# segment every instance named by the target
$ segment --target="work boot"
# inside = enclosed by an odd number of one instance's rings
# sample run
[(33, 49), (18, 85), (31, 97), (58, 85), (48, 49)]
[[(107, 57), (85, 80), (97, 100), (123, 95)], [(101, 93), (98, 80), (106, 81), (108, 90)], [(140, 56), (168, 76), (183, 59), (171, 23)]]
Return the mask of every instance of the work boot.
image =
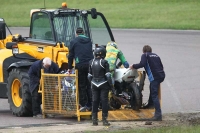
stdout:
[(155, 116), (147, 120), (148, 121), (162, 121), (162, 115), (158, 116)]
[(45, 117), (48, 118), (54, 118), (56, 116), (52, 114), (46, 114)]
[(92, 118), (93, 126), (97, 126), (98, 124), (98, 122), (97, 113), (92, 113)]
[(79, 108), (81, 109), (78, 111), (82, 112), (86, 112), (87, 108), (88, 107), (84, 106)]
[(142, 107), (142, 109), (154, 109), (155, 108), (153, 104), (149, 104), (148, 102), (148, 104)]
[(33, 115), (33, 118), (42, 118), (43, 117), (42, 114), (36, 114), (38, 115)]
[(107, 118), (108, 114), (102, 113), (102, 116), (103, 126), (110, 126), (110, 124), (107, 120)]
[(92, 106), (86, 106), (87, 111), (92, 111)]

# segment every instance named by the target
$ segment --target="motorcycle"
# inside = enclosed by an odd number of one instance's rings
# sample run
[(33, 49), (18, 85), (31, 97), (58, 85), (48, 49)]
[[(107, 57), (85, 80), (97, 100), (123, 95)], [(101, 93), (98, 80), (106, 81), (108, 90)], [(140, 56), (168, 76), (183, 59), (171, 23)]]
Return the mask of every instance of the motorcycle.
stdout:
[(136, 77), (137, 79), (139, 76), (138, 72), (136, 69), (124, 68), (119, 67), (122, 65), (121, 62), (119, 62), (116, 68), (114, 75), (114, 87), (112, 91), (112, 94), (110, 98), (110, 106), (115, 109), (120, 109), (124, 104), (125, 108), (130, 108), (134, 110), (139, 110), (142, 106), (142, 92), (144, 84), (146, 72), (143, 72), (140, 77), (140, 81), (136, 81)]

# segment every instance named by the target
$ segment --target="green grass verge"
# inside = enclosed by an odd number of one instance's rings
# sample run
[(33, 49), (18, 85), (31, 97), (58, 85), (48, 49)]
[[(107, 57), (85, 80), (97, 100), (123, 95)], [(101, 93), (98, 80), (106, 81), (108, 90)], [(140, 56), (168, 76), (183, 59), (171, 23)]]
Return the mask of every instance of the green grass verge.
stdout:
[[(200, 133), (200, 127), (199, 125), (197, 126), (183, 126), (169, 127), (153, 128), (140, 128), (125, 130), (118, 130), (108, 131), (110, 130), (106, 131), (107, 130), (103, 131), (95, 131), (95, 133)], [(89, 131), (87, 132), (85, 133), (94, 133)]]
[[(71, 8), (90, 9), (94, 7), (105, 15), (109, 23), (112, 28), (137, 28), (168, 29), (189, 29), (200, 30), (200, 0), (72, 0), (64, 0), (68, 3), (68, 7)], [(9, 26), (15, 26), (19, 27), (24, 26), (29, 26), (30, 20), (30, 10), (37, 8), (44, 8), (44, 0), (31, 0), (33, 1), (25, 0), (0, 0), (0, 17), (4, 18)], [(45, 0), (45, 8), (56, 8), (60, 7), (63, 0)]]

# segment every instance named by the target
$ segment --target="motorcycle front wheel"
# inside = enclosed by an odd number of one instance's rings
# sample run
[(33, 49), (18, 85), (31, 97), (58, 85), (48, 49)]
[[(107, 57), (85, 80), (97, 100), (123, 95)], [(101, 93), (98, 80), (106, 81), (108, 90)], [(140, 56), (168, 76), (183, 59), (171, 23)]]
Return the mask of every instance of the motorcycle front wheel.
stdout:
[(140, 93), (139, 88), (136, 83), (131, 83), (130, 86), (131, 91), (132, 90), (131, 105), (132, 109), (137, 110), (139, 110), (141, 108), (142, 104), (141, 91)]

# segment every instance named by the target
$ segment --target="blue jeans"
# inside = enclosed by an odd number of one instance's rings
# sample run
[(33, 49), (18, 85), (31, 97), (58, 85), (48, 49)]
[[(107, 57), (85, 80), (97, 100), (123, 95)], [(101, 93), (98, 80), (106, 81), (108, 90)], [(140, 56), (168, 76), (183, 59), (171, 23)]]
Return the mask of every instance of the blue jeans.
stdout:
[(158, 79), (151, 82), (150, 85), (151, 96), (155, 107), (155, 112), (154, 116), (157, 117), (162, 116), (162, 114), (159, 100), (158, 95), (158, 91), (160, 84), (160, 83), (164, 81), (164, 78), (160, 79)]

